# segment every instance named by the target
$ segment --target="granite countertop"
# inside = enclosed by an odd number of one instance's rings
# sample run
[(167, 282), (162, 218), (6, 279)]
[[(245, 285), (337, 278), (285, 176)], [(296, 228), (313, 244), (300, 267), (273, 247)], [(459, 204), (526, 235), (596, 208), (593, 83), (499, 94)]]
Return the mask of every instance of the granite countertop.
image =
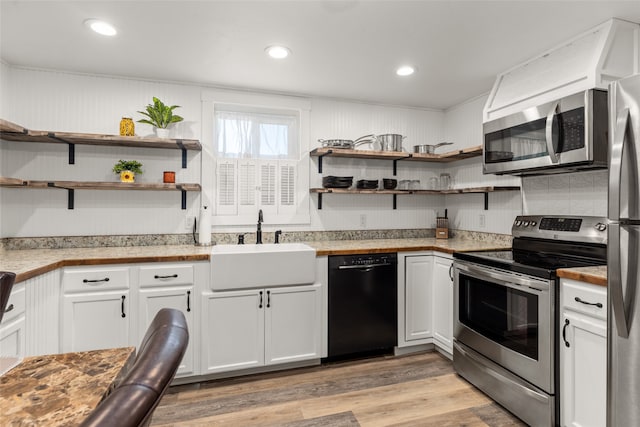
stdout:
[[(188, 245), (174, 245), (172, 246), (150, 246), (50, 249), (6, 250), (0, 250), (0, 271), (11, 271), (17, 274), (16, 282), (20, 282), (61, 267), (70, 266), (151, 262), (196, 261), (209, 260), (211, 247)], [(511, 248), (509, 243), (478, 240), (458, 239), (412, 238), (403, 239), (343, 240), (304, 242), (316, 250), (318, 256), (369, 253), (434, 250), (446, 253), (503, 249)]]
[(0, 377), (0, 412), (2, 425), (59, 426), (78, 425), (120, 381), (133, 364), (135, 357), (135, 347), (123, 348), (27, 357), (18, 365)]
[(561, 269), (557, 270), (557, 275), (562, 278), (567, 278), (602, 286), (607, 286), (607, 265), (602, 266), (571, 268)]

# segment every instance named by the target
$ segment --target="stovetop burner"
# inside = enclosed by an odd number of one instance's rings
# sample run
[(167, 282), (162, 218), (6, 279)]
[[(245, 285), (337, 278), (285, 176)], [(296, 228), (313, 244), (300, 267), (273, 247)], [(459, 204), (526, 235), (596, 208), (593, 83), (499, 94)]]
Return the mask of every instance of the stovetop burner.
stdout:
[(512, 233), (514, 237), (512, 250), (459, 253), (454, 254), (455, 259), (465, 260), (496, 268), (543, 278), (554, 278), (556, 269), (600, 265), (606, 264), (606, 219), (599, 217), (520, 216), (513, 222)]

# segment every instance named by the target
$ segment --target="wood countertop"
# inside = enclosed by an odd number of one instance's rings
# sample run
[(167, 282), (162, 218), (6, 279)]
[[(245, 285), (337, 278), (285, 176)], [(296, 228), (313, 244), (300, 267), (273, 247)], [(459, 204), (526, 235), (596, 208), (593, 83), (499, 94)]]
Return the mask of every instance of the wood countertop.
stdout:
[(607, 265), (601, 266), (573, 268), (561, 269), (557, 270), (558, 277), (572, 279), (597, 285), (607, 287)]
[(410, 251), (437, 251), (450, 254), (457, 252), (484, 251), (510, 249), (511, 247), (510, 243), (489, 241), (461, 239), (410, 238), (412, 239), (385, 239), (363, 240), (349, 240), (327, 241), (305, 242), (316, 250), (317, 256), (334, 255), (346, 255), (368, 253), (403, 252)]
[(135, 357), (135, 347), (122, 348), (28, 357), (0, 378), (0, 424), (22, 426), (70, 426), (80, 424), (112, 389), (118, 384), (133, 364)]
[[(16, 283), (20, 282), (62, 267), (73, 266), (155, 262), (209, 261), (211, 247), (188, 245), (174, 245), (172, 246), (148, 246), (48, 249), (8, 250), (0, 250), (0, 271), (10, 271), (16, 273)], [(318, 256), (413, 251), (437, 251), (446, 253), (506, 249), (510, 248), (510, 243), (478, 240), (459, 239), (407, 238), (403, 239), (341, 240), (304, 242), (316, 250)]]

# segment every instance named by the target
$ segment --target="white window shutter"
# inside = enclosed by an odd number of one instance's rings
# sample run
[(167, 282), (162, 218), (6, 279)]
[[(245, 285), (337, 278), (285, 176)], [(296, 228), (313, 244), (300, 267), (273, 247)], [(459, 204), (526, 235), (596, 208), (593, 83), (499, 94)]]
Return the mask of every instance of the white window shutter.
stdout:
[(261, 164), (261, 179), (260, 183), (261, 197), (261, 206), (276, 206), (276, 164), (269, 162), (265, 162)]
[(236, 178), (237, 161), (233, 160), (219, 160), (217, 163), (217, 187), (216, 210), (218, 215), (237, 215), (236, 190), (237, 176)]
[(290, 161), (279, 161), (279, 208), (279, 213), (296, 213), (296, 184), (297, 178), (296, 173), (297, 171), (296, 162)]
[(240, 214), (251, 214), (256, 211), (258, 182), (257, 181), (257, 174), (258, 162), (255, 160), (238, 160), (238, 210)]

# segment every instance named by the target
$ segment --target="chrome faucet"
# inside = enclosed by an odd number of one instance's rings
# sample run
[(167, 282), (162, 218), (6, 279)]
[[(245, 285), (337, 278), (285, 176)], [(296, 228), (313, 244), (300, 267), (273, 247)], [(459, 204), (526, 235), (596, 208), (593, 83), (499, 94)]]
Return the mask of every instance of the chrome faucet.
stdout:
[(261, 224), (263, 221), (263, 214), (262, 210), (259, 210), (256, 237), (256, 244), (262, 244), (262, 231)]

